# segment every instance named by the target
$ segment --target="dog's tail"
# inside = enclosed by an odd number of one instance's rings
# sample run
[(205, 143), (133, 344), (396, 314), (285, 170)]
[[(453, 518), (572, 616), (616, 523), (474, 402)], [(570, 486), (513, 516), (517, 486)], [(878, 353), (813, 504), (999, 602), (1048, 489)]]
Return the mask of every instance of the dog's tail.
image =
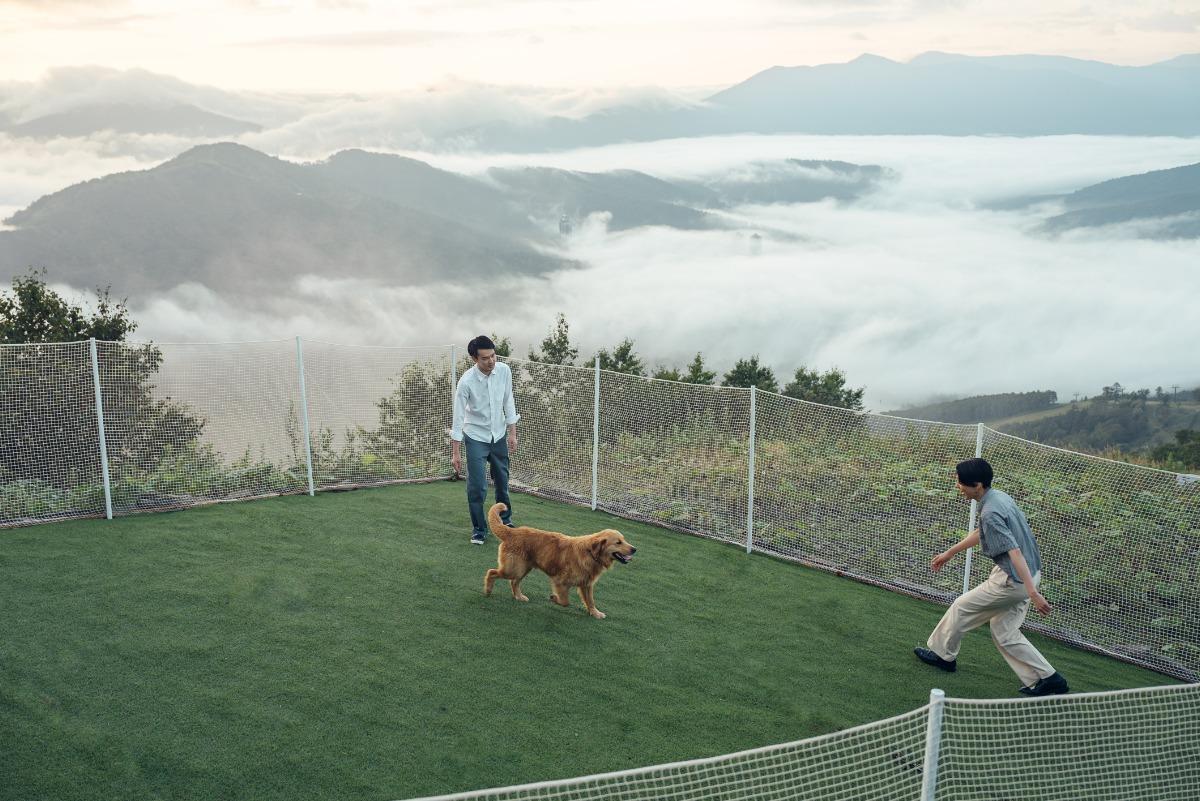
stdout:
[(505, 540), (511, 528), (505, 524), (501, 518), (501, 514), (509, 508), (503, 503), (495, 503), (491, 508), (488, 515), (489, 528), (494, 535), (501, 541)]

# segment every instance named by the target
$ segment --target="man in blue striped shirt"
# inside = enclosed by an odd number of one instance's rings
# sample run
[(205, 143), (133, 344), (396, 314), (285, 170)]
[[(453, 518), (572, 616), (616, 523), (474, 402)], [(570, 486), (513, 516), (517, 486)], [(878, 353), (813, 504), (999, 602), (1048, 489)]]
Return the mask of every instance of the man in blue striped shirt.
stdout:
[(1048, 616), (1053, 607), (1038, 590), (1042, 566), (1041, 555), (1025, 516), (1010, 495), (991, 487), (993, 471), (989, 463), (980, 457), (959, 462), (956, 467), (958, 491), (967, 499), (978, 502), (978, 528), (953, 546), (932, 559), (931, 568), (936, 572), (956, 555), (978, 544), (983, 554), (996, 562), (987, 580), (955, 600), (929, 638), (927, 646), (913, 649), (919, 660), (949, 672), (956, 670), (956, 658), (966, 632), (988, 623), (995, 643), (1010, 666), (1023, 682), (1020, 693), (1037, 696), (1067, 693), (1069, 689), (1066, 681), (1027, 639), (1020, 630), (1030, 605), (1042, 616)]
[(474, 364), (458, 381), (454, 398), (453, 422), (451, 431), (452, 449), (451, 463), (456, 473), (462, 472), (462, 449), (466, 451), (468, 505), (472, 523), (471, 544), (484, 544), (488, 529), (487, 519), (483, 508), (487, 493), (486, 467), (490, 464), (496, 502), (505, 504), (507, 509), (501, 516), (506, 524), (511, 525), (511, 501), (508, 490), (511, 456), (517, 449), (516, 423), (520, 418), (516, 412), (511, 371), (507, 364), (498, 362), (494, 343), (488, 336), (480, 335), (468, 343), (468, 353)]

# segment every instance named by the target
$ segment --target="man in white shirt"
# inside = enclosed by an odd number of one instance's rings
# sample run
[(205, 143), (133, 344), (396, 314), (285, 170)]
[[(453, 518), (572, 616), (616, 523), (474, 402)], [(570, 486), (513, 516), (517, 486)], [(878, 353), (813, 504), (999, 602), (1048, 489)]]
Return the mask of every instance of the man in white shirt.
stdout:
[(497, 362), (494, 342), (483, 334), (468, 343), (468, 353), (475, 365), (458, 380), (454, 400), (453, 424), (451, 430), (452, 450), (451, 463), (457, 474), (462, 472), (462, 449), (466, 451), (468, 504), (473, 528), (471, 544), (484, 544), (489, 526), (483, 507), (487, 492), (485, 466), (490, 463), (492, 480), (495, 487), (495, 501), (509, 507), (501, 516), (506, 525), (511, 525), (511, 501), (508, 490), (511, 454), (517, 450), (516, 422), (520, 419), (515, 407), (511, 370), (506, 364)]

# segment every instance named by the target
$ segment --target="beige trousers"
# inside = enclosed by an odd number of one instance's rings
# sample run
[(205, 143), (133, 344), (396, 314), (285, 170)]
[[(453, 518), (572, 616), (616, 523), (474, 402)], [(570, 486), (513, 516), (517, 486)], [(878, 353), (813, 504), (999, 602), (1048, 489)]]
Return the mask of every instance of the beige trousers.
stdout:
[[(986, 580), (954, 601), (928, 639), (928, 647), (944, 659), (952, 661), (956, 659), (965, 633), (988, 623), (996, 646), (1025, 686), (1032, 686), (1040, 679), (1052, 676), (1055, 670), (1020, 631), (1030, 605), (1027, 591), (1022, 584), (1012, 580), (999, 566), (995, 566)], [(1035, 589), (1040, 582), (1040, 572), (1033, 576)]]

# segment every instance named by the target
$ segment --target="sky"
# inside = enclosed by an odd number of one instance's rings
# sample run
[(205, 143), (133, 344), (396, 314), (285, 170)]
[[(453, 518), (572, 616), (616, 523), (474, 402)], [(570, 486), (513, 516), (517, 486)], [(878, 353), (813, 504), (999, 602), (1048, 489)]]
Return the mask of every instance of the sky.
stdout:
[(979, 56), (1024, 53), (1053, 54), (1126, 65), (1143, 65), (1200, 50), (1200, 8), (1194, 0), (1101, 0), (1055, 3), (1030, 0), (481, 0), (321, 0), (300, 3), (259, 0), (0, 0), (0, 81), (37, 81), (55, 66), (90, 66), (147, 70), (197, 84), (238, 91), (348, 93), (382, 93), (439, 87), (444, 82), (588, 89), (647, 86), (701, 92), (733, 85), (769, 67), (844, 63), (865, 52), (901, 61), (931, 50)]

